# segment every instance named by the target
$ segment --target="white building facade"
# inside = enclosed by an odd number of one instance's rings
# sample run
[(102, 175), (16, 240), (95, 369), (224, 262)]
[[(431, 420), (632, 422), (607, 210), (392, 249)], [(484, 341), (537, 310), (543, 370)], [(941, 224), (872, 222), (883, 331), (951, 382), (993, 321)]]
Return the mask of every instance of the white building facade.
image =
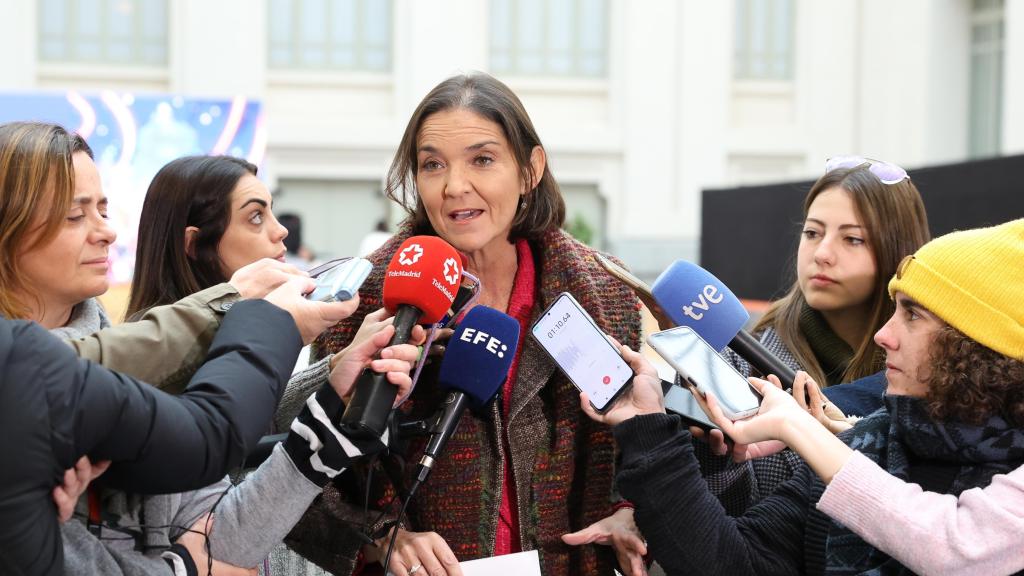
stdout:
[(349, 253), (380, 218), (401, 217), (381, 196), (383, 178), (411, 111), (432, 86), (453, 73), (480, 69), (497, 75), (521, 96), (545, 143), (553, 170), (566, 192), (570, 220), (593, 231), (591, 242), (615, 253), (647, 277), (676, 258), (696, 259), (700, 234), (700, 195), (704, 188), (817, 177), (827, 156), (858, 153), (914, 167), (1024, 151), (1024, 0), (0, 0), (0, 90), (101, 89), (224, 97), (238, 94), (262, 100), (268, 124), (265, 176), (280, 192), (275, 208), (299, 212), (306, 220), (306, 243), (327, 253)]

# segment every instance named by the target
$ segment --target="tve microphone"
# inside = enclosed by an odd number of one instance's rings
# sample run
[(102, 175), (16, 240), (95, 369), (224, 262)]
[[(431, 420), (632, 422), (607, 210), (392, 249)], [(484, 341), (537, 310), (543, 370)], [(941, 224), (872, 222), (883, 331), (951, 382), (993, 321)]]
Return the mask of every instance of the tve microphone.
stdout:
[[(451, 306), (461, 281), (463, 266), (462, 257), (454, 248), (440, 238), (432, 236), (415, 236), (406, 240), (395, 253), (385, 273), (383, 288), (383, 298), (386, 309), (394, 315), (395, 333), (389, 345), (403, 344), (409, 340), (413, 327), (418, 323), (431, 324), (440, 320)], [(386, 381), (386, 375), (365, 369), (355, 383), (353, 395), (341, 419), (341, 428), (347, 434), (360, 438), (379, 437), (384, 433), (388, 416), (395, 401), (398, 389)]]
[(698, 265), (682, 260), (677, 260), (657, 278), (652, 287), (652, 293), (664, 311), (676, 325), (689, 326), (716, 350), (720, 350), (727, 345), (764, 375), (774, 374), (780, 379), (784, 388), (791, 389), (795, 378), (795, 372), (761, 345), (759, 341), (741, 328), (749, 318), (749, 314), (728, 287), (712, 274)]
[(494, 397), (506, 378), (518, 345), (520, 326), (515, 319), (499, 311), (478, 304), (466, 314), (450, 339), (440, 367), (438, 382), (441, 389), (448, 390), (441, 413), (432, 429), (432, 434), (418, 467), (416, 479), (417, 484), (425, 481), (438, 457), (457, 426), (460, 418), (467, 405), (476, 409), (481, 408)]

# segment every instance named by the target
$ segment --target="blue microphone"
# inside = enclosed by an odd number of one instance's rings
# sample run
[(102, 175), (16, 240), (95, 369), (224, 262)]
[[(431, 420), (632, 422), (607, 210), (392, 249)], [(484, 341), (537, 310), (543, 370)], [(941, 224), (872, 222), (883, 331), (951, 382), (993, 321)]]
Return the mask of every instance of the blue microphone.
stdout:
[(729, 347), (764, 375), (774, 374), (780, 379), (784, 388), (791, 389), (796, 372), (762, 346), (759, 341), (742, 329), (749, 318), (749, 314), (729, 288), (710, 272), (695, 264), (682, 260), (677, 260), (657, 278), (652, 287), (653, 296), (663, 310), (675, 324), (689, 326), (716, 350)]
[(438, 457), (457, 426), (463, 412), (467, 406), (478, 409), (490, 402), (506, 379), (518, 345), (520, 327), (518, 322), (508, 315), (489, 307), (477, 305), (466, 314), (449, 340), (441, 365), (438, 380), (440, 388), (448, 391), (442, 410), (431, 430), (432, 434), (419, 464), (416, 479), (417, 484), (425, 481)]

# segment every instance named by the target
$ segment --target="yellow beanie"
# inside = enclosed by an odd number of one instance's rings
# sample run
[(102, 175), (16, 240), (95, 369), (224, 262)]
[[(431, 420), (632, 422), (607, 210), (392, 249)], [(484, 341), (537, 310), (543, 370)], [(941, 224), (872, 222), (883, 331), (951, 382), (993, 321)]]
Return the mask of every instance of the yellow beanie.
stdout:
[(890, 297), (901, 291), (968, 337), (1000, 353), (1018, 360), (1024, 360), (1024, 218), (997, 226), (954, 232), (932, 240), (902, 262), (888, 286)]

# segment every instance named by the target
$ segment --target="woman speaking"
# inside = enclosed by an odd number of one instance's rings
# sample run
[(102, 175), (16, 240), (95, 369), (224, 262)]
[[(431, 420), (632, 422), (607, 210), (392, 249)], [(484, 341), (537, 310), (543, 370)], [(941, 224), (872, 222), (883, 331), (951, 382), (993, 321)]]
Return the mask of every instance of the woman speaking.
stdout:
[[(639, 303), (626, 287), (608, 275), (595, 260), (595, 252), (561, 230), (566, 208), (539, 138), (521, 102), (509, 88), (491, 76), (476, 74), (451, 77), (434, 88), (414, 110), (388, 174), (387, 195), (410, 213), (393, 239), (370, 255), (375, 270), (361, 289), (362, 302), (356, 313), (317, 340), (314, 354), (326, 355), (349, 344), (365, 313), (380, 307), (384, 268), (402, 242), (413, 235), (437, 235), (467, 256), (467, 270), (482, 280), (479, 303), (508, 313), (521, 324), (520, 346), (503, 389), (484, 416), (466, 414), (427, 481), (410, 504), (408, 526), (397, 526), (396, 547), (387, 569), (399, 576), (411, 574), (462, 574), (456, 562), (526, 550), (538, 550), (544, 575), (612, 574), (614, 559), (589, 543), (611, 544), (628, 574), (642, 574), (645, 547), (634, 526), (631, 507), (617, 503), (612, 491), (613, 443), (610, 435), (579, 412), (577, 390), (527, 334), (535, 318), (563, 291), (571, 292), (605, 332), (634, 347), (640, 343)], [(382, 529), (375, 546), (362, 544), (346, 526), (362, 522), (362, 496), (367, 490), (363, 474), (329, 489), (290, 536), (289, 546), (335, 573), (349, 574), (358, 565), (384, 555), (391, 532)], [(403, 409), (410, 417), (426, 417), (439, 406), (444, 395), (432, 381), (435, 374), (427, 370)], [(382, 506), (395, 489), (374, 473), (370, 501)], [(422, 454), (425, 438), (411, 439), (403, 453), (410, 462)]]

